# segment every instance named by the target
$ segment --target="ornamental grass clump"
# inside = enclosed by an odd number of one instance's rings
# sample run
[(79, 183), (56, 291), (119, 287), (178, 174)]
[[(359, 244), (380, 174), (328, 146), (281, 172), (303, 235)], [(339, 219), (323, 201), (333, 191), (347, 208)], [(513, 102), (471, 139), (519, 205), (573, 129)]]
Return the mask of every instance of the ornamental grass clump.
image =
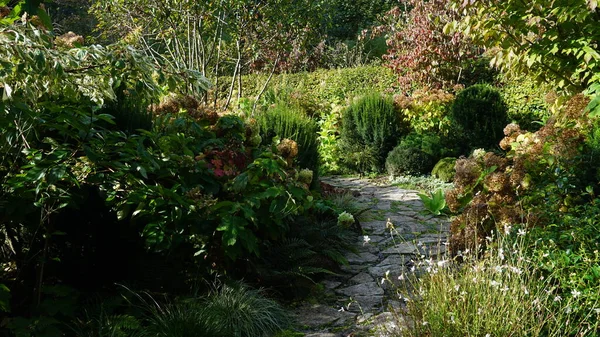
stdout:
[(407, 305), (401, 314), (405, 317), (401, 331), (403, 336), (417, 337), (430, 336), (462, 337), (468, 336), (563, 336), (567, 327), (578, 336), (589, 336), (595, 329), (591, 323), (593, 311), (586, 317), (587, 321), (575, 321), (570, 309), (575, 301), (573, 296), (564, 294), (544, 277), (535, 260), (528, 255), (525, 236), (528, 235), (524, 228), (515, 229), (508, 234), (502, 234), (497, 238), (487, 237), (488, 248), (485, 252), (468, 249), (460, 252), (462, 263), (457, 260), (437, 260), (431, 259), (418, 261), (412, 271), (398, 277), (406, 282), (398, 290), (399, 296)]

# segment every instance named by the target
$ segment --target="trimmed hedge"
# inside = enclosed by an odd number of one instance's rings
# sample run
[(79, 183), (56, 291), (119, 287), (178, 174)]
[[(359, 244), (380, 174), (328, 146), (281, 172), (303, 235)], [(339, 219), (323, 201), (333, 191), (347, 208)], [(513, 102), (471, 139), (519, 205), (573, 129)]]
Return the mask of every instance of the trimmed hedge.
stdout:
[(508, 108), (508, 116), (511, 121), (519, 125), (523, 130), (534, 131), (538, 130), (544, 124), (536, 122), (545, 122), (550, 115), (548, 104), (545, 99), (545, 90), (533, 80), (526, 78), (519, 78), (510, 80), (504, 78), (499, 89)]
[[(318, 100), (330, 103), (342, 103), (346, 98), (356, 96), (374, 91), (383, 92), (394, 86), (397, 82), (397, 77), (392, 70), (382, 66), (366, 66), (362, 67), (337, 69), (320, 69), (310, 73), (306, 72), (274, 75), (269, 84), (268, 88), (288, 88), (309, 94)], [(259, 93), (269, 74), (251, 74), (242, 76), (242, 96), (252, 98)], [(231, 77), (220, 77), (217, 86), (212, 93), (216, 92), (219, 98), (226, 98), (231, 82)]]

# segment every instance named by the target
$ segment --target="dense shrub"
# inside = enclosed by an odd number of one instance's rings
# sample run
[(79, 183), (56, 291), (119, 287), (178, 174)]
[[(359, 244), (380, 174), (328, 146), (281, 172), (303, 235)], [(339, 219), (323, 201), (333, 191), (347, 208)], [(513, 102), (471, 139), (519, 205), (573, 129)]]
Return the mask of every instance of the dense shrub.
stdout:
[[(590, 128), (589, 121), (581, 115), (588, 101), (584, 96), (576, 95), (544, 127), (534, 133), (522, 131), (517, 124), (509, 124), (504, 130), (506, 137), (499, 143), (503, 150), (507, 151), (507, 156), (503, 157), (477, 149), (469, 159), (458, 159), (456, 165), (455, 188), (445, 195), (450, 209), (461, 214), (453, 220), (451, 227), (451, 245), (454, 251), (463, 250), (466, 246), (471, 248), (476, 244), (483, 244), (486, 237), (496, 230), (503, 231), (505, 227), (515, 223), (527, 223), (531, 225), (547, 225), (559, 220), (560, 214), (568, 211), (582, 201), (582, 192), (589, 186), (595, 186), (595, 168), (599, 165), (591, 160), (585, 141)], [(568, 122), (579, 118), (578, 124)], [(476, 232), (478, 241), (474, 241)]]
[(518, 124), (523, 130), (534, 131), (539, 129), (550, 115), (548, 104), (545, 99), (544, 91), (543, 87), (527, 77), (523, 77), (515, 79), (503, 79), (500, 88), (503, 98), (507, 105), (507, 113), (510, 120), (514, 123)]
[(281, 139), (290, 139), (296, 141), (298, 148), (298, 154), (297, 158), (300, 168), (307, 168), (313, 171), (314, 175), (313, 183), (318, 179), (318, 163), (319, 159), (318, 148), (318, 125), (314, 120), (306, 116), (302, 110), (297, 107), (291, 107), (280, 102), (265, 112), (258, 115), (258, 120), (260, 128), (263, 144), (270, 145), (274, 137)]
[(447, 157), (439, 160), (435, 165), (431, 172), (431, 175), (445, 182), (450, 182), (454, 179), (455, 171), (456, 158)]
[(388, 173), (393, 176), (406, 175), (419, 175), (429, 173), (435, 162), (434, 161), (432, 156), (421, 149), (413, 146), (411, 144), (402, 142), (388, 154), (385, 165)]
[(419, 149), (423, 152), (431, 156), (435, 163), (436, 162), (443, 157), (453, 154), (454, 149), (447, 147), (447, 143), (445, 137), (439, 136), (438, 134), (429, 132), (423, 133), (412, 132), (403, 138), (400, 143), (406, 147), (411, 147)]
[(451, 114), (451, 119), (464, 141), (468, 145), (470, 149), (479, 148), (495, 148), (503, 136), (502, 131), (508, 120), (507, 113), (507, 108), (498, 90), (491, 86), (486, 84), (480, 84), (469, 87), (458, 93), (452, 107)]
[(420, 133), (426, 132), (447, 135), (449, 131), (450, 120), (448, 115), (454, 99), (454, 95), (446, 91), (439, 89), (429, 89), (425, 88), (412, 92), (410, 96), (404, 95), (394, 95), (394, 102), (397, 107), (402, 113), (403, 118), (410, 126), (413, 131)]
[(402, 132), (401, 122), (398, 114), (395, 109), (391, 98), (375, 93), (371, 93), (353, 102), (343, 113), (341, 136), (342, 141), (351, 146), (361, 146), (377, 150), (378, 169), (380, 170), (384, 165), (386, 155), (396, 144)]

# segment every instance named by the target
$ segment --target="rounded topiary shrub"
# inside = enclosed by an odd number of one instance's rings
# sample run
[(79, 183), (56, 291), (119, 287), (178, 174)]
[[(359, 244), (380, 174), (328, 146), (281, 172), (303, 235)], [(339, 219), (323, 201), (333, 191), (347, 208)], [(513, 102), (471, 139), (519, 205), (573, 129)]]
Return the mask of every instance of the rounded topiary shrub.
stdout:
[(266, 145), (270, 144), (275, 137), (282, 139), (290, 139), (296, 142), (298, 149), (297, 159), (299, 167), (311, 170), (314, 175), (313, 183), (311, 186), (315, 187), (318, 180), (318, 126), (316, 122), (307, 116), (300, 108), (292, 107), (282, 104), (278, 104), (261, 114), (257, 118), (260, 128), (260, 132), (263, 144)]
[(447, 157), (438, 161), (435, 165), (431, 172), (432, 176), (441, 180), (445, 182), (449, 182), (453, 181), (455, 174), (455, 170), (456, 158)]
[(342, 118), (341, 140), (351, 148), (356, 146), (367, 148), (377, 149), (378, 165), (379, 169), (383, 168), (385, 161), (386, 155), (397, 143), (402, 131), (400, 115), (396, 111), (391, 97), (384, 96), (378, 93), (371, 93), (353, 102), (344, 112)]
[(410, 175), (422, 175), (430, 172), (434, 163), (433, 157), (425, 152), (420, 148), (411, 146), (405, 143), (402, 143), (396, 147), (388, 154), (385, 165), (387, 171), (391, 176)]
[(476, 84), (458, 93), (451, 110), (451, 120), (455, 126), (454, 131), (460, 133), (460, 137), (470, 149), (479, 148), (485, 148), (490, 149), (498, 146), (499, 141), (504, 137), (503, 132), (504, 127), (508, 124), (507, 110), (507, 106), (504, 102), (500, 93), (496, 88), (486, 84)]

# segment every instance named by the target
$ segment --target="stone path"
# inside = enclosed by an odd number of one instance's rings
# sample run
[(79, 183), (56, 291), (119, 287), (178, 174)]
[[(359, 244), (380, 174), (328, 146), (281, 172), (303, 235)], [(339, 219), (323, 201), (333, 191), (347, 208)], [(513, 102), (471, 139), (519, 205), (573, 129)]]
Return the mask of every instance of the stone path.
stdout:
[[(357, 201), (366, 206), (372, 207), (368, 221), (362, 221), (361, 225), (367, 236), (360, 236), (357, 240), (356, 247), (357, 253), (348, 253), (346, 257), (350, 264), (343, 266), (341, 275), (332, 276), (321, 282), (324, 292), (321, 303), (300, 305), (294, 312), (299, 327), (305, 332), (307, 337), (342, 337), (353, 336), (378, 337), (391, 336), (396, 327), (397, 319), (393, 309), (401, 308), (402, 304), (395, 294), (394, 286), (388, 282), (381, 282), (384, 277), (399, 283), (398, 277), (414, 265), (413, 259), (417, 254), (427, 256), (434, 246), (436, 253), (446, 239), (449, 227), (447, 219), (423, 214), (424, 209), (416, 191), (405, 190), (366, 179), (351, 178), (327, 177), (322, 179), (325, 183), (359, 192)], [(392, 230), (388, 224), (388, 220), (393, 226)]]

